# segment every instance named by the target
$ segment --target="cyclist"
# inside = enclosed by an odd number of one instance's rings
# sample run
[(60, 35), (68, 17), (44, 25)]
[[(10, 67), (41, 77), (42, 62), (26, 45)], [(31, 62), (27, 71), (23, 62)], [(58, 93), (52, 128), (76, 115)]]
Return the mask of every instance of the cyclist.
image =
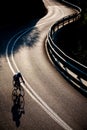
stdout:
[(20, 72), (19, 72), (13, 76), (13, 81), (14, 87), (20, 87), (21, 85), (20, 84), (21, 80), (24, 84), (25, 83), (22, 76)]

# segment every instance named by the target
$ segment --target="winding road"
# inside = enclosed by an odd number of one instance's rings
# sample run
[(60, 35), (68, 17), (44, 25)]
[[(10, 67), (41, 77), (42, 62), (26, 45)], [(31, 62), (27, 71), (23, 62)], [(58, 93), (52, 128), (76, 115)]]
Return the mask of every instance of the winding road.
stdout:
[[(66, 130), (87, 130), (87, 98), (85, 97), (69, 84), (54, 67), (51, 63), (46, 52), (45, 42), (46, 36), (49, 30), (50, 26), (58, 20), (66, 16), (75, 12), (76, 10), (70, 8), (53, 0), (43, 0), (44, 3), (48, 11), (47, 15), (40, 19), (34, 26), (30, 26), (22, 30), (17, 33), (11, 38), (7, 44), (6, 49), (6, 56), (4, 56), (0, 57), (0, 130), (17, 130), (15, 129), (22, 130)], [(22, 84), (24, 91), (25, 94), (22, 96), (22, 100), (20, 104), (20, 105), (24, 107), (22, 108), (25, 112), (20, 115), (15, 115), (20, 112), (18, 112), (16, 106), (13, 101), (14, 92), (13, 89), (12, 78), (15, 73), (20, 71), (21, 72), (25, 81), (25, 84)], [(20, 98), (17, 94), (16, 96), (20, 99)]]

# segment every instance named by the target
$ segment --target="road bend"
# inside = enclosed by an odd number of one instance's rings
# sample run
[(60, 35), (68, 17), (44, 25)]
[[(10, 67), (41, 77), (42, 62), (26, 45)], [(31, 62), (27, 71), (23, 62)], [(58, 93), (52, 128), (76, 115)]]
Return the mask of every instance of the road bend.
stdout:
[[(50, 62), (50, 61), (47, 55), (45, 47), (45, 39), (50, 27), (58, 20), (70, 14), (73, 14), (76, 10), (70, 8), (57, 2), (54, 0), (43, 0), (43, 1), (45, 5), (48, 10), (48, 13), (42, 18), (37, 22), (35, 26), (27, 27), (28, 28), (22, 30), (17, 33), (11, 38), (7, 44), (6, 49), (6, 57), (4, 56), (0, 57), (0, 129), (3, 130), (17, 130), (15, 129), (24, 130), (64, 130), (85, 130), (87, 129), (87, 125), (86, 121), (87, 117), (87, 101), (86, 97), (85, 97), (69, 84), (54, 67)], [(25, 81), (25, 85), (22, 84), (24, 89), (24, 95), (20, 97), (19, 95), (18, 97), (18, 91), (15, 95), (14, 92), (12, 81), (12, 77), (15, 73), (20, 71), (21, 72), (23, 76)], [(13, 101), (14, 96), (21, 100), (20, 105), (23, 110), (23, 112), (21, 115)]]

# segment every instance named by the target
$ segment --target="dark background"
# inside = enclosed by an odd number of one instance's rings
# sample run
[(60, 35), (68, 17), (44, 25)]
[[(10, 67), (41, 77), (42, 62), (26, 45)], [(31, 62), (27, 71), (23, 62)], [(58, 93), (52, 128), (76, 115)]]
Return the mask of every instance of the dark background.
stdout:
[(30, 26), (34, 26), (39, 19), (45, 15), (46, 15), (47, 11), (42, 0), (3, 0), (1, 1), (0, 2), (0, 57), (3, 56), (5, 56), (5, 52), (7, 44), (10, 38), (14, 35), (21, 30), (25, 29), (25, 28)]
[[(69, 56), (73, 58), (79, 62), (85, 65), (86, 67), (87, 65), (87, 0), (65, 0), (68, 1), (74, 4), (79, 6), (82, 10), (81, 15), (81, 17), (79, 21), (73, 24), (62, 29), (61, 32), (56, 38), (59, 42), (60, 39), (60, 44), (58, 44), (65, 53), (69, 55)], [(61, 2), (61, 0), (56, 0), (59, 1)]]
[(43, 0), (29, 0), (31, 1), (25, 0), (4, 0), (0, 1), (0, 28), (4, 27), (5, 26), (16, 25), (20, 25), (28, 23), (31, 19), (33, 19), (37, 17), (41, 17), (46, 14), (46, 10), (44, 5), (42, 1)]

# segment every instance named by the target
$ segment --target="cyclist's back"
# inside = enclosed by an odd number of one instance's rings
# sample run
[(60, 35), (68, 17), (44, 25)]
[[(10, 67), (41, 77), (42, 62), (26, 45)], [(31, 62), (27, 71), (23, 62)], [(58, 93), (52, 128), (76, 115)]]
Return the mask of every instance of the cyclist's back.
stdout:
[(22, 77), (21, 73), (18, 73), (14, 75), (13, 78), (13, 82), (15, 87), (16, 87), (20, 86), (20, 80), (24, 83), (23, 77)]
[(16, 73), (13, 77), (13, 82), (15, 87), (20, 86), (20, 80), (18, 75)]

